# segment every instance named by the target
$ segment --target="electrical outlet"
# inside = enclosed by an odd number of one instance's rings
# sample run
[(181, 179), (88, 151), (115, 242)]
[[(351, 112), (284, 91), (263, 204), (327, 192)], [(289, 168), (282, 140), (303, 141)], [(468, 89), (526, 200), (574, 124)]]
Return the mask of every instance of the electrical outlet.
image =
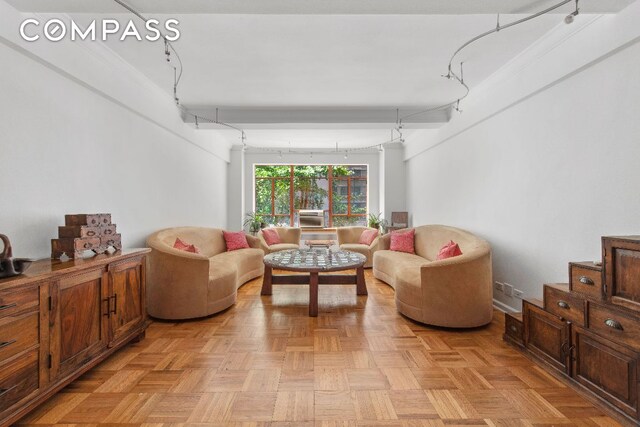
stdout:
[(514, 289), (513, 292), (513, 296), (520, 299), (523, 299), (524, 295), (524, 292), (520, 290), (516, 289)]
[(507, 296), (513, 296), (513, 286), (509, 284), (505, 283), (504, 284), (504, 294)]
[(503, 292), (504, 290), (504, 284), (500, 282), (496, 281), (494, 284), (494, 289), (498, 291)]

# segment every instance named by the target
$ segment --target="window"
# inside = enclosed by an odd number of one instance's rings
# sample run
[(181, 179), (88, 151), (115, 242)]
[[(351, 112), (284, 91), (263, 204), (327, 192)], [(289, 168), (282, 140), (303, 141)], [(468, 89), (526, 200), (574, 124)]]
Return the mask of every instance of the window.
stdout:
[(367, 225), (368, 166), (364, 165), (255, 165), (255, 202), (254, 211), (263, 217), (264, 222), (269, 224), (297, 226), (298, 220), (298, 210), (323, 210), (326, 226)]

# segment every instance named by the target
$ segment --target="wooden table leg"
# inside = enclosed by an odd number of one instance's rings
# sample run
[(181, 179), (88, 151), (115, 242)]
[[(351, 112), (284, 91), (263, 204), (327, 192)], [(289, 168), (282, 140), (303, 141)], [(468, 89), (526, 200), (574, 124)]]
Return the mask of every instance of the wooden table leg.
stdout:
[(357, 295), (368, 295), (366, 284), (364, 276), (364, 267), (362, 266), (357, 268), (356, 273), (356, 287)]
[(265, 269), (263, 278), (263, 282), (262, 286), (261, 295), (272, 295), (272, 267), (266, 266), (265, 265)]
[(318, 281), (319, 281), (318, 276), (318, 272), (311, 272), (309, 279), (309, 317), (318, 317)]

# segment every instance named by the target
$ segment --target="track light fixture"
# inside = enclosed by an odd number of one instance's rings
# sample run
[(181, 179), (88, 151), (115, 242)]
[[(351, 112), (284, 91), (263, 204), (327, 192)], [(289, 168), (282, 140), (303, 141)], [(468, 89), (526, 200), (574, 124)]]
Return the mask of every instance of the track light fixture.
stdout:
[(570, 24), (574, 22), (575, 16), (576, 18), (579, 14), (579, 0), (575, 0), (575, 11), (570, 14), (566, 16), (564, 20), (565, 24)]

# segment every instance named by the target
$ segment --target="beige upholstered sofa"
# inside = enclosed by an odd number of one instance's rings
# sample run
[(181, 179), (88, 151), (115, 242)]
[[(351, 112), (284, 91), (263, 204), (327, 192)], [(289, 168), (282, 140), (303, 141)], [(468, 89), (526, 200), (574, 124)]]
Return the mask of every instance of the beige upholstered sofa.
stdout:
[[(441, 225), (426, 225), (415, 228), (415, 255), (401, 252), (389, 251), (390, 235), (382, 236), (378, 243), (378, 248), (373, 257), (373, 273), (375, 277), (391, 285), (395, 290), (395, 300), (398, 311), (410, 318), (426, 324), (448, 327), (477, 327), (491, 322), (493, 313), (492, 300), (492, 274), (491, 251), (489, 244), (484, 240), (464, 230)], [(451, 240), (458, 243), (463, 254), (459, 256), (439, 261), (435, 260), (441, 247)]]
[(261, 229), (258, 234), (260, 242), (260, 246), (263, 250), (265, 254), (290, 249), (299, 249), (301, 237), (301, 228), (283, 227), (272, 227), (278, 234), (282, 243), (269, 246), (264, 239)]
[[(147, 240), (147, 244), (152, 250), (148, 257), (147, 280), (147, 310), (151, 316), (163, 319), (187, 319), (207, 316), (226, 309), (236, 302), (237, 288), (251, 279), (261, 276), (264, 272), (263, 255), (259, 241), (256, 237), (246, 236), (251, 248), (226, 252), (226, 246), (221, 229), (193, 227), (180, 227), (161, 230), (151, 235)], [(182, 240), (199, 248), (200, 254), (191, 253), (172, 248), (177, 237)]]
[(367, 227), (362, 227), (354, 226), (352, 227), (340, 227), (336, 229), (337, 233), (338, 243), (341, 249), (352, 251), (365, 255), (367, 259), (364, 266), (366, 268), (372, 267), (373, 257), (374, 252), (378, 249), (378, 241), (380, 237), (376, 237), (370, 245), (360, 244), (359, 239), (364, 230), (371, 229)]

